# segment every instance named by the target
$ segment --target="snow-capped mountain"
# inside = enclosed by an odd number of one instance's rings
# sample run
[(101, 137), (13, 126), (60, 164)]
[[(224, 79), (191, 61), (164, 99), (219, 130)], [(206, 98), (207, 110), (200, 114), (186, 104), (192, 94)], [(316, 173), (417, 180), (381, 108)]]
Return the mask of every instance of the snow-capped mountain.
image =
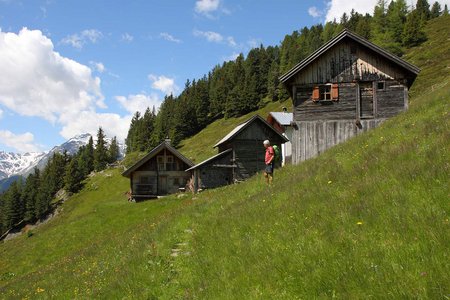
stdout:
[[(60, 145), (55, 147), (48, 152), (36, 153), (28, 153), (22, 154), (0, 151), (0, 180), (7, 178), (13, 175), (21, 175), (25, 177), (32, 172), (35, 167), (42, 169), (44, 168), (50, 158), (57, 152), (62, 153), (65, 151), (70, 155), (75, 154), (81, 146), (87, 145), (91, 136), (89, 133), (85, 133), (76, 136), (72, 138)], [(119, 149), (122, 157), (124, 152), (124, 146), (119, 143)], [(105, 140), (109, 143), (110, 139), (106, 138)], [(94, 142), (95, 144), (95, 137)]]
[(46, 154), (45, 152), (31, 152), (22, 154), (9, 152), (0, 151), (0, 180), (11, 176), (16, 174), (20, 174), (24, 170), (29, 168), (33, 168)]

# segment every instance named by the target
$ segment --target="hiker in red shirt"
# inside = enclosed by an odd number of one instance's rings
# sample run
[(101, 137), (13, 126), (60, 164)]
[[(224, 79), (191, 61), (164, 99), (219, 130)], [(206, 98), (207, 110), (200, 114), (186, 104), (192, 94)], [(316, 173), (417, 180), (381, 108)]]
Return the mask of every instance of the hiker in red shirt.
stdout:
[(271, 185), (272, 184), (274, 167), (274, 163), (275, 153), (273, 148), (270, 144), (269, 140), (265, 140), (263, 143), (264, 147), (266, 148), (265, 153), (265, 168), (264, 175), (266, 179), (266, 184)]

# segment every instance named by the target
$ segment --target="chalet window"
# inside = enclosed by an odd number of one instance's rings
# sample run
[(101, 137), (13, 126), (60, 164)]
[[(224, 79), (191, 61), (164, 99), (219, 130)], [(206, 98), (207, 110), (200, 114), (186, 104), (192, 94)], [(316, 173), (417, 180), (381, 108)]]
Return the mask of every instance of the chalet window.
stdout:
[(339, 89), (338, 84), (326, 84), (324, 85), (320, 85), (316, 86), (313, 88), (312, 99), (314, 102), (327, 101), (338, 101), (339, 97)]
[(160, 155), (161, 156), (157, 156), (157, 160), (158, 168), (159, 171), (164, 171), (165, 169), (165, 167), (164, 156)]
[(385, 83), (384, 81), (380, 81), (378, 82), (377, 83), (377, 90), (384, 90), (385, 88)]
[(167, 156), (166, 158), (166, 162), (169, 163), (173, 163), (173, 156)]

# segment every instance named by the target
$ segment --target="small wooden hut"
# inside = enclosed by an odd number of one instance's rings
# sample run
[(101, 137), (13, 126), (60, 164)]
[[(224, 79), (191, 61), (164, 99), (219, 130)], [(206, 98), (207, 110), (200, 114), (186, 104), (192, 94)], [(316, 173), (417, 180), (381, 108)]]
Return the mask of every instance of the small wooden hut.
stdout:
[(348, 30), (344, 30), (338, 35), (295, 66), (280, 78), (291, 96), (293, 103), (293, 114), (292, 159), (294, 164), (318, 155), (327, 149), (360, 133), (372, 129), (388, 118), (392, 117), (408, 108), (408, 90), (419, 73), (420, 69)]
[(170, 140), (166, 140), (152, 150), (140, 160), (121, 174), (124, 176), (130, 178), (131, 197), (137, 200), (152, 198), (160, 195), (164, 195), (178, 192), (181, 189), (185, 188), (187, 183), (191, 176), (190, 172), (186, 172), (185, 170), (195, 165), (171, 145)]
[(218, 154), (188, 169), (187, 171), (192, 171), (193, 190), (198, 192), (198, 189), (212, 188), (244, 180), (252, 176), (258, 172), (264, 170), (265, 166), (264, 160), (265, 154), (265, 149), (262, 142), (268, 138), (272, 145), (276, 145), (281, 148), (282, 144), (289, 140), (258, 115), (256, 115), (237, 126), (214, 146), (220, 150)]

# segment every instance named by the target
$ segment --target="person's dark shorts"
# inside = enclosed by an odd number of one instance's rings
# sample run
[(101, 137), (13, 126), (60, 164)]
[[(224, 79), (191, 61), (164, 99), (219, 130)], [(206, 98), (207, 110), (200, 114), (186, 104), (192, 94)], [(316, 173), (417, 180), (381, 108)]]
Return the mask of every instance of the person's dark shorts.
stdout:
[(265, 169), (265, 173), (269, 174), (273, 174), (273, 163), (272, 163), (268, 165), (266, 165)]

